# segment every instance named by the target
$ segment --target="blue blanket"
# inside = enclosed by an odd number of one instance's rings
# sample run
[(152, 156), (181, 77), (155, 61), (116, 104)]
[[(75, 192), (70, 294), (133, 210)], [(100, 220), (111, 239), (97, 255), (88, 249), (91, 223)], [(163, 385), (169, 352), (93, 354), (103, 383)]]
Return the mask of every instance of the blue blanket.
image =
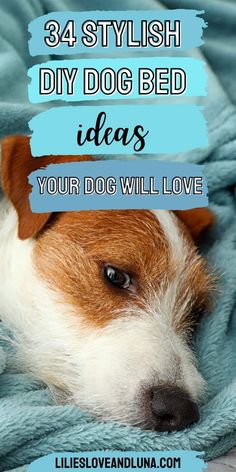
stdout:
[[(194, 152), (172, 156), (157, 156), (163, 159), (204, 163), (208, 181), (211, 206), (217, 217), (217, 222), (202, 249), (208, 256), (220, 275), (221, 294), (217, 301), (213, 315), (204, 321), (199, 332), (197, 343), (199, 366), (208, 383), (208, 396), (202, 408), (200, 422), (184, 431), (171, 433), (156, 433), (109, 423), (101, 423), (75, 406), (62, 406), (54, 405), (47, 388), (27, 375), (17, 371), (13, 352), (6, 341), (1, 340), (0, 364), (0, 471), (13, 470), (25, 470), (24, 465), (43, 455), (56, 451), (70, 451), (108, 449), (129, 450), (188, 449), (203, 450), (207, 459), (217, 457), (236, 445), (236, 246), (236, 195), (235, 191), (236, 177), (236, 36), (235, 32), (236, 16), (236, 2), (214, 0), (207, 2), (200, 0), (193, 0), (190, 8), (205, 9), (209, 27), (205, 34), (206, 43), (197, 54), (203, 54), (207, 65), (209, 80), (209, 94), (205, 103), (209, 132), (209, 147)], [(27, 68), (38, 60), (29, 57), (27, 46), (27, 24), (35, 17), (51, 11), (90, 9), (136, 9), (148, 9), (190, 7), (189, 0), (163, 0), (162, 4), (154, 0), (144, 0), (137, 2), (130, 0), (99, 1), (71, 0), (1, 0), (0, 11), (0, 136), (16, 133), (28, 133), (27, 121), (43, 107), (29, 104), (27, 97)], [(40, 57), (41, 62), (50, 58)]]

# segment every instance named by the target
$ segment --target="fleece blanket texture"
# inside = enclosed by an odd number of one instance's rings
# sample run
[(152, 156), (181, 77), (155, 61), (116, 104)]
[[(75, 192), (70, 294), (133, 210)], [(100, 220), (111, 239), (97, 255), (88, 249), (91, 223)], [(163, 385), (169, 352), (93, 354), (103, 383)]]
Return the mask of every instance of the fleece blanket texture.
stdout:
[(129, 9), (194, 8), (206, 11), (205, 17), (210, 27), (204, 32), (205, 42), (200, 51), (190, 51), (194, 55), (203, 57), (206, 63), (209, 81), (209, 93), (204, 102), (209, 134), (209, 147), (186, 154), (155, 156), (159, 159), (205, 163), (205, 172), (208, 179), (210, 204), (218, 219), (202, 248), (218, 272), (221, 291), (216, 303), (213, 315), (204, 320), (197, 339), (197, 347), (199, 367), (208, 383), (207, 399), (201, 409), (201, 418), (199, 423), (183, 431), (169, 434), (150, 432), (117, 424), (99, 422), (88, 414), (73, 405), (59, 406), (54, 404), (47, 388), (26, 374), (17, 370), (13, 352), (9, 344), (1, 339), (0, 356), (0, 471), (15, 470), (23, 471), (30, 462), (39, 457), (55, 451), (105, 450), (132, 450), (193, 449), (205, 452), (205, 458), (209, 460), (225, 453), (236, 444), (236, 242), (236, 94), (236, 5), (234, 1), (174, 0), (165, 0), (161, 3), (155, 0), (142, 0), (138, 2), (130, 0), (99, 1), (71, 0), (0, 0), (0, 136), (17, 133), (28, 133), (27, 121), (44, 107), (29, 104), (27, 96), (27, 69), (36, 62), (51, 59), (50, 57), (30, 58), (27, 48), (27, 25), (33, 18), (52, 11), (98, 9)]

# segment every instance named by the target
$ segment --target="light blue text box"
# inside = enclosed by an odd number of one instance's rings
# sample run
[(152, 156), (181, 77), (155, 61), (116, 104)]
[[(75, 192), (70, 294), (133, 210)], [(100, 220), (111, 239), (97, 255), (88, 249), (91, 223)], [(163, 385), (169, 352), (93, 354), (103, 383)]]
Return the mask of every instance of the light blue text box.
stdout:
[[(33, 156), (38, 156), (52, 154), (61, 155), (70, 154), (74, 155), (83, 154), (150, 154), (183, 152), (208, 145), (206, 121), (200, 108), (194, 105), (184, 104), (182, 105), (142, 105), (102, 106), (72, 106), (53, 108), (37, 115), (29, 122), (29, 126), (33, 133), (31, 140), (31, 150)], [(84, 136), (87, 129), (94, 126), (98, 116), (102, 112), (106, 112), (106, 120), (100, 134), (101, 139), (105, 128), (110, 127), (114, 130), (121, 127), (129, 129), (128, 138), (131, 139), (136, 126), (142, 126), (144, 130), (142, 133), (148, 132), (145, 138), (145, 146), (141, 149), (139, 138), (135, 136), (126, 146), (120, 141), (114, 141), (108, 145), (103, 142), (97, 146), (93, 142), (86, 142), (82, 145), (78, 145), (77, 140), (78, 130), (84, 130)], [(112, 139), (112, 132), (108, 139)]]
[[(118, 23), (125, 19), (133, 22), (134, 28), (136, 32), (136, 39), (139, 39), (138, 34), (141, 22), (145, 20), (149, 22), (157, 20), (162, 21), (171, 20), (171, 28), (173, 28), (175, 19), (181, 21), (181, 46), (176, 49), (181, 50), (191, 49), (203, 44), (202, 35), (203, 28), (207, 26), (202, 18), (197, 16), (205, 12), (194, 10), (185, 10), (181, 9), (175, 10), (162, 10), (148, 11), (95, 11), (73, 12), (56, 12), (45, 15), (35, 19), (30, 23), (28, 29), (32, 36), (29, 42), (29, 51), (32, 56), (52, 54), (58, 55), (84, 53), (96, 54), (99, 53), (107, 54), (113, 51), (138, 51), (137, 47), (128, 47), (125, 43), (122, 48), (116, 46), (114, 30), (111, 30), (109, 47), (101, 47), (101, 32), (97, 32), (98, 44), (94, 47), (87, 47), (83, 44), (81, 39), (84, 34), (82, 30), (82, 24), (87, 20), (116, 20)], [(44, 40), (45, 36), (48, 36), (48, 31), (44, 30), (45, 23), (51, 20), (56, 20), (60, 26), (60, 35), (63, 30), (67, 22), (71, 20), (75, 20), (75, 33), (77, 40), (74, 47), (70, 47), (65, 43), (61, 43), (56, 47), (51, 47), (46, 44)], [(167, 48), (163, 45), (159, 48), (148, 45), (147, 47), (142, 47), (142, 53), (167, 49), (173, 49), (173, 44)]]
[[(40, 458), (34, 461), (29, 467), (28, 472), (55, 472), (59, 470), (62, 472), (82, 470), (91, 470), (98, 472), (106, 471), (110, 469), (115, 472), (126, 470), (128, 472), (133, 472), (139, 470), (143, 472), (146, 471), (161, 469), (166, 469), (169, 471), (190, 472), (203, 472), (207, 467), (202, 457), (204, 455), (198, 451), (182, 450), (174, 450), (170, 451), (155, 451), (139, 452), (127, 451), (123, 452), (119, 451), (98, 451), (71, 453), (54, 453)], [(124, 464), (123, 468), (119, 464), (122, 460)]]
[[(84, 162), (78, 162), (49, 165), (46, 169), (40, 169), (30, 174), (29, 181), (33, 188), (30, 198), (31, 210), (36, 213), (69, 211), (88, 210), (115, 209), (164, 209), (173, 210), (208, 206), (207, 183), (202, 171), (202, 166), (194, 164), (170, 163), (149, 160), (133, 161), (120, 161), (106, 160), (108, 161)], [(172, 181), (175, 177), (188, 179), (194, 177), (201, 179), (200, 194), (193, 194), (194, 188), (187, 190), (185, 186), (180, 194), (167, 194), (165, 190), (172, 190)], [(73, 189), (73, 193), (62, 195), (51, 187), (51, 181), (61, 180), (65, 177), (79, 178), (80, 182), (78, 192)], [(87, 177), (95, 179), (102, 177), (104, 181), (110, 183), (107, 179), (113, 178), (113, 187), (109, 186), (99, 187), (100, 194), (95, 192), (86, 194), (87, 188), (90, 192), (91, 187), (85, 182)], [(142, 177), (144, 185), (141, 190), (133, 186), (130, 194), (124, 192), (122, 185), (127, 177), (133, 177), (135, 182), (141, 182), (135, 178)], [(46, 177), (44, 191), (40, 193), (39, 179)], [(169, 180), (164, 184), (164, 177)], [(149, 194), (143, 193), (143, 189)]]
[[(149, 69), (155, 73), (155, 69), (181, 69), (185, 72), (186, 78), (186, 89), (183, 93), (174, 95), (178, 97), (185, 96), (206, 96), (207, 76), (204, 69), (204, 65), (203, 61), (192, 58), (180, 58), (147, 57), (143, 58), (93, 59), (92, 65), (90, 59), (71, 60), (61, 61), (51, 61), (33, 66), (28, 72), (31, 82), (29, 86), (29, 98), (32, 103), (40, 103), (55, 100), (74, 101), (110, 99), (128, 99), (162, 97), (167, 97), (171, 94), (156, 93), (154, 88), (153, 93), (140, 95), (139, 91), (140, 77), (140, 69)], [(99, 91), (92, 95), (84, 94), (85, 76), (84, 69), (94, 68), (100, 74), (104, 69), (111, 68), (116, 72), (116, 77), (115, 81), (117, 82), (117, 73), (120, 69), (127, 68), (131, 72), (132, 78), (127, 80), (132, 84), (132, 90), (127, 94), (117, 91), (107, 94)], [(57, 93), (56, 85), (58, 82), (58, 76), (64, 69), (68, 69), (71, 75), (72, 69), (77, 70), (73, 87), (74, 91), (73, 95), (68, 93), (67, 84), (64, 73), (62, 76), (62, 94)], [(55, 78), (55, 90), (49, 94), (40, 94), (41, 86), (40, 82), (44, 82), (42, 72), (43, 69), (49, 69)], [(170, 90), (170, 83), (161, 85), (162, 89)], [(99, 83), (104, 82), (104, 76), (99, 75)], [(163, 75), (164, 78), (169, 78), (171, 72)], [(153, 80), (154, 87), (156, 86), (157, 80)], [(46, 76), (48, 79), (48, 72)]]

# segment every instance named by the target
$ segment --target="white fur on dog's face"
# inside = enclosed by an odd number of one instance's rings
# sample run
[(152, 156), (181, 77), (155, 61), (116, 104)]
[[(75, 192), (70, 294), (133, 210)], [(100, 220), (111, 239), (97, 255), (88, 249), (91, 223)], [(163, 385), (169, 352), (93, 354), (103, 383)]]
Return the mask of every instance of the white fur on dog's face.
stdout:
[[(142, 210), (69, 213), (57, 215), (49, 226), (34, 240), (20, 241), (17, 237), (17, 223), (14, 209), (5, 210), (4, 223), (0, 230), (1, 244), (0, 254), (3, 266), (0, 283), (1, 310), (5, 315), (8, 325), (13, 327), (24, 361), (36, 376), (48, 384), (64, 392), (70, 400), (105, 419), (114, 419), (126, 424), (150, 426), (151, 420), (143, 402), (146, 390), (164, 384), (176, 385), (188, 392), (192, 399), (197, 400), (203, 389), (204, 382), (195, 365), (195, 360), (188, 343), (198, 310), (202, 310), (208, 294), (209, 280), (202, 258), (197, 254), (194, 244), (171, 212), (163, 211), (150, 212)], [(134, 283), (130, 290), (113, 288), (105, 280), (101, 268), (106, 262), (131, 274)]]

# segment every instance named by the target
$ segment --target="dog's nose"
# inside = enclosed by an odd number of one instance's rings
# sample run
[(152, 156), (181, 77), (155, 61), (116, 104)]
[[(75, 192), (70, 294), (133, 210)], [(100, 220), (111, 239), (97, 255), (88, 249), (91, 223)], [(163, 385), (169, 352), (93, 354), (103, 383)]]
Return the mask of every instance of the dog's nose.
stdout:
[(187, 392), (177, 387), (165, 385), (153, 388), (150, 393), (151, 408), (154, 418), (154, 427), (156, 431), (171, 431), (184, 429), (187, 426), (199, 420), (199, 411), (196, 403), (191, 400)]

